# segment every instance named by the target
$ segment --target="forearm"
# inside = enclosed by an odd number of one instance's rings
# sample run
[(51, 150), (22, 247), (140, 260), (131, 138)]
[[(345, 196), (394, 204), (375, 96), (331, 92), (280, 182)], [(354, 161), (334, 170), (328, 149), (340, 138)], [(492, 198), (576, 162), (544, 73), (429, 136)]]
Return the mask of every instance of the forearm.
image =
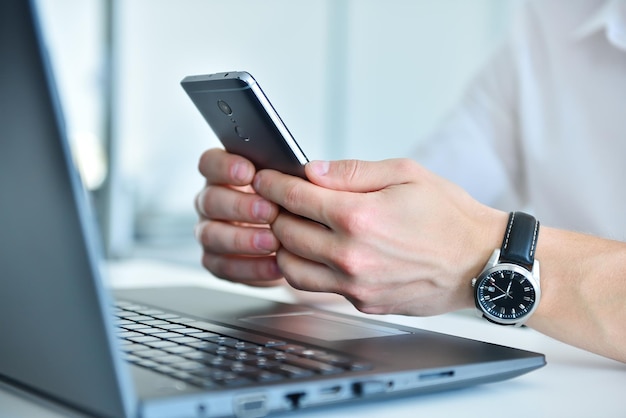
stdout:
[(542, 227), (537, 250), (537, 258), (541, 264), (541, 279), (542, 299), (538, 308), (528, 325), (549, 336), (578, 347), (621, 361), (626, 363), (626, 289), (626, 244), (546, 227)]

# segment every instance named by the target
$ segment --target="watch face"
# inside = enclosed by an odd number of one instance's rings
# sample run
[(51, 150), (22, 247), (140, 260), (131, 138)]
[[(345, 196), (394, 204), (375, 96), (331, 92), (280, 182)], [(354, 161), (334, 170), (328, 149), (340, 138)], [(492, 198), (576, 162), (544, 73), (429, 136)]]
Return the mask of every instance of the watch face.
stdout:
[(514, 265), (507, 267), (501, 265), (496, 268), (486, 271), (476, 284), (475, 288), (477, 304), (488, 318), (499, 323), (515, 323), (534, 310), (538, 297), (531, 272)]

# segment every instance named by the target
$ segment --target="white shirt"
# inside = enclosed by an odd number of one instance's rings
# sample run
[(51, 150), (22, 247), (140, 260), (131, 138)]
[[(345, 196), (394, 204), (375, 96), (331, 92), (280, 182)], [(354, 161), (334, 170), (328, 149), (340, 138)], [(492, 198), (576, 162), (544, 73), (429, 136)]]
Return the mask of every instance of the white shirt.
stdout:
[(480, 201), (505, 210), (525, 209), (535, 214), (542, 224), (626, 241), (626, 83), (626, 0), (540, 0), (524, 4), (507, 42), (492, 58), (470, 87), (461, 104), (438, 131), (415, 152), (415, 158), (427, 167), (462, 186)]

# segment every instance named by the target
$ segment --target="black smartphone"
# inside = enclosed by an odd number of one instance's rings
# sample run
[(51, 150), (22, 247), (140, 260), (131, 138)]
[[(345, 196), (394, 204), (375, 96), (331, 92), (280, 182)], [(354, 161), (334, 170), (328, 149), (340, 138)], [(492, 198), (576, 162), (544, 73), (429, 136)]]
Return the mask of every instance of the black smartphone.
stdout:
[(304, 165), (309, 161), (252, 75), (242, 71), (234, 71), (204, 75), (188, 76), (181, 81), (182, 86), (227, 151), (246, 157), (259, 169), (271, 168), (292, 175), (305, 178)]

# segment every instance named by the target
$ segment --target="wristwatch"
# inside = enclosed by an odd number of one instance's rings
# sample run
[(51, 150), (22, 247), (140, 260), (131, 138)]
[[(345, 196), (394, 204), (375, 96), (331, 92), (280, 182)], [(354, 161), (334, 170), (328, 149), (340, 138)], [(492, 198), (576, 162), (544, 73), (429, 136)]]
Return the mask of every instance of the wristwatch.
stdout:
[(540, 283), (540, 270), (539, 261), (535, 259), (535, 252), (540, 223), (532, 216), (522, 212), (511, 212), (501, 248), (495, 249), (486, 265), (478, 276), (472, 280), (475, 303), (479, 314), (495, 324), (520, 326), (524, 324), (537, 308), (541, 296)]

